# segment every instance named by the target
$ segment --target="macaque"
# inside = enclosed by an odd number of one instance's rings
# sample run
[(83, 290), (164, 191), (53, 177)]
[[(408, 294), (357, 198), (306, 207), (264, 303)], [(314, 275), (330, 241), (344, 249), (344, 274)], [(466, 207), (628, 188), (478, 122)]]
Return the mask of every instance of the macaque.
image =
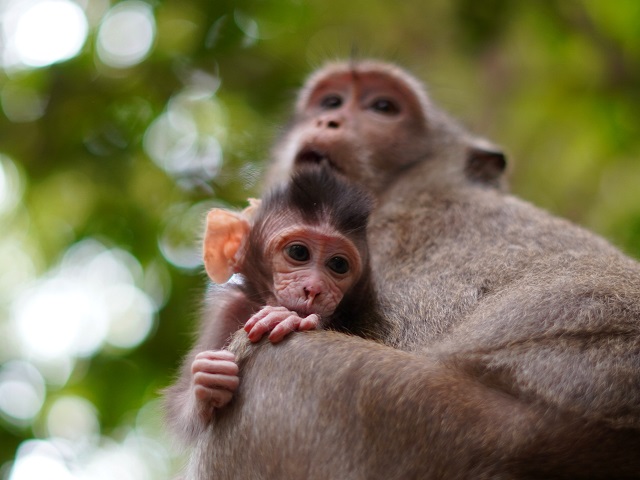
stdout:
[[(375, 319), (375, 298), (371, 284), (366, 229), (372, 205), (371, 198), (361, 189), (342, 180), (326, 166), (311, 165), (295, 173), (289, 182), (273, 190), (261, 202), (255, 201), (241, 213), (215, 208), (208, 213), (203, 249), (205, 270), (217, 285), (212, 289), (196, 346), (188, 356), (178, 382), (167, 390), (168, 417), (174, 427), (187, 441), (192, 440), (211, 422), (215, 410), (224, 407), (231, 399), (239, 384), (238, 370), (233, 354), (224, 349), (234, 331), (244, 327), (250, 341), (257, 342), (266, 334), (272, 343), (279, 343), (288, 333), (327, 327), (367, 337), (368, 323)], [(239, 275), (233, 282), (227, 282), (233, 274)]]
[(243, 332), (235, 335), (229, 349), (235, 353), (243, 384), (233, 402), (219, 412), (214, 428), (201, 433), (191, 455), (192, 479), (278, 478), (295, 479), (425, 479), (640, 478), (640, 265), (600, 237), (504, 192), (505, 156), (497, 147), (468, 133), (434, 105), (418, 80), (397, 66), (373, 61), (333, 63), (311, 75), (299, 94), (290, 126), (275, 147), (269, 181), (276, 182), (309, 164), (324, 163), (373, 194), (376, 203), (368, 227), (373, 282), (385, 327), (379, 343), (325, 329), (292, 336), (280, 344), (252, 344)]

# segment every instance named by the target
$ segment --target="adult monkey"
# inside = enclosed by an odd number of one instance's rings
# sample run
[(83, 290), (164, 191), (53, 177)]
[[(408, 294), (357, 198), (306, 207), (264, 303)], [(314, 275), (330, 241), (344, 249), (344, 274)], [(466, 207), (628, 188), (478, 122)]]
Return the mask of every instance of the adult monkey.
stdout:
[(502, 192), (503, 155), (468, 134), (433, 105), (416, 79), (393, 65), (364, 61), (330, 65), (311, 76), (299, 97), (292, 125), (275, 150), (272, 179), (283, 178), (304, 162), (327, 162), (337, 171), (367, 187), (378, 200), (369, 228), (374, 275), (388, 325), (385, 345), (326, 331), (292, 335), (276, 347), (266, 342), (253, 346), (240, 334), (233, 345), (241, 365), (242, 384), (237, 399), (220, 412), (213, 429), (201, 437), (191, 463), (194, 478), (380, 479), (401, 478), (640, 478), (640, 266), (595, 235)]

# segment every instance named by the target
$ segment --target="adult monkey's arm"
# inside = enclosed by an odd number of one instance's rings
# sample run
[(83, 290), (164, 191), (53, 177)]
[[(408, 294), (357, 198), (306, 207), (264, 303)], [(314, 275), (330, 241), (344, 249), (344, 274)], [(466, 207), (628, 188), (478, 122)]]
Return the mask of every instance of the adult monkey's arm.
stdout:
[(263, 343), (254, 347), (240, 337), (236, 339), (243, 375), (239, 395), (230, 408), (221, 412), (198, 456), (202, 472), (214, 472), (213, 478), (361, 479), (418, 478), (605, 478), (632, 477), (640, 471), (638, 436), (623, 429), (614, 430), (553, 409), (537, 407), (483, 383), (446, 359), (410, 354), (359, 339), (329, 332), (294, 335), (276, 347)]

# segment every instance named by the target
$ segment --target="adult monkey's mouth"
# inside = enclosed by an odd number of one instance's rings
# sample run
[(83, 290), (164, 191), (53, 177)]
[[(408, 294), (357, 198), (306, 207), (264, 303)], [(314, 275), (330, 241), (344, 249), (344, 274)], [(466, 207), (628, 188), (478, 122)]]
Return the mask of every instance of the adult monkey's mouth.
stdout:
[(338, 172), (342, 173), (341, 169), (334, 163), (328, 153), (322, 151), (312, 147), (303, 147), (298, 153), (295, 158), (295, 164), (298, 165), (310, 164), (327, 165), (332, 169)]

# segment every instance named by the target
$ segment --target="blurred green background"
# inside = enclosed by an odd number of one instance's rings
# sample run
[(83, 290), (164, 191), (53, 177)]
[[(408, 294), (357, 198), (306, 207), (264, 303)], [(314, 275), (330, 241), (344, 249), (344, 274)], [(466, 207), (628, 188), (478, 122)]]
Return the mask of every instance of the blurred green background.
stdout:
[(293, 96), (306, 74), (329, 58), (371, 56), (399, 62), (427, 82), (433, 98), (477, 133), (503, 145), (509, 154), (512, 191), (532, 202), (601, 233), (634, 257), (640, 257), (640, 1), (582, 1), (434, 0), (430, 1), (242, 0), (5, 0), (0, 3), (0, 449), (0, 478), (13, 480), (50, 479), (169, 479), (180, 461), (160, 430), (158, 390), (167, 385), (188, 345), (206, 282), (199, 260), (198, 240), (204, 212), (213, 205), (242, 205), (246, 197), (257, 192), (269, 146), (286, 120)]

